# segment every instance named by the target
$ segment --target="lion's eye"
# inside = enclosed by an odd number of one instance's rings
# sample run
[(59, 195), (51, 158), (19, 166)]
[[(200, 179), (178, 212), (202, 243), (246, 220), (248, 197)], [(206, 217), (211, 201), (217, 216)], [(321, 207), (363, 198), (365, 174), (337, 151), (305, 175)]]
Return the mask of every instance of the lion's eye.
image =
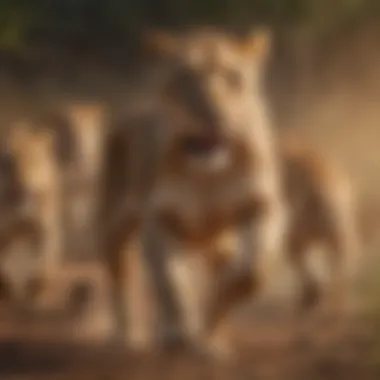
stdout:
[(234, 89), (235, 90), (240, 90), (242, 86), (243, 79), (240, 72), (236, 70), (228, 70), (224, 73), (226, 81), (230, 87)]
[(178, 100), (182, 97), (184, 93), (188, 94), (189, 93), (193, 93), (197, 83), (199, 82), (199, 78), (197, 76), (194, 72), (187, 69), (181, 69), (183, 70), (178, 70), (169, 83), (166, 87), (166, 95), (170, 96), (173, 100)]

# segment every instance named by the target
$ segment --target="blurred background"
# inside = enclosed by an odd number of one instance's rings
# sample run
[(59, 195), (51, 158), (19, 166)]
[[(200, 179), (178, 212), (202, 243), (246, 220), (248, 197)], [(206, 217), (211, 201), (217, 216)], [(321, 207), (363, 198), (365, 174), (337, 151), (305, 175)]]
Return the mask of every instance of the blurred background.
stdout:
[[(299, 128), (315, 138), (329, 144), (350, 162), (349, 168), (362, 175), (359, 182), (366, 192), (377, 193), (372, 186), (377, 170), (376, 148), (368, 144), (377, 144), (377, 100), (380, 83), (378, 72), (379, 48), (379, 29), (378, 16), (380, 5), (375, 0), (338, 0), (334, 1), (300, 0), (191, 1), (93, 0), (7, 1), (0, 1), (0, 59), (1, 119), (9, 118), (13, 110), (37, 107), (36, 102), (61, 96), (73, 96), (110, 97), (126, 90), (138, 64), (138, 38), (142, 30), (151, 27), (179, 28), (191, 25), (211, 24), (238, 29), (258, 25), (269, 25), (275, 34), (275, 44), (268, 74), (268, 91), (278, 128)], [(350, 132), (342, 134), (342, 128)]]
[[(18, 116), (32, 114), (50, 104), (71, 100), (117, 101), (129, 93), (141, 63), (139, 40), (140, 33), (148, 28), (163, 28), (175, 31), (188, 26), (214, 25), (235, 30), (258, 25), (270, 26), (274, 37), (274, 45), (267, 73), (267, 93), (276, 128), (280, 131), (295, 131), (340, 162), (352, 177), (369, 219), (376, 225), (380, 203), (380, 2), (375, 0), (35, 0), (0, 0), (0, 127), (2, 131)], [(19, 320), (6, 311), (0, 322), (0, 377), (20, 374), (24, 378), (58, 378), (64, 378), (63, 371), (85, 379), (115, 379), (127, 377), (153, 378), (160, 373), (165, 378), (190, 377), (298, 379), (376, 379), (380, 374), (380, 308), (379, 287), (380, 266), (373, 264), (363, 277), (360, 297), (371, 306), (371, 312), (359, 317), (353, 316), (352, 336), (343, 341), (326, 343), (308, 348), (290, 347), (283, 337), (288, 331), (287, 319), (278, 317), (271, 325), (266, 314), (255, 322), (251, 318), (242, 333), (253, 337), (254, 347), (242, 352), (242, 366), (232, 372), (195, 366), (182, 359), (155, 361), (150, 372), (136, 359), (125, 360), (124, 356), (111, 350), (66, 347), (60, 343), (40, 343), (43, 335), (53, 336), (57, 325), (52, 322)], [(380, 246), (376, 234), (365, 249), (376, 256)], [(88, 278), (99, 283), (99, 270), (90, 268)], [(95, 371), (90, 370), (95, 363), (105, 362)], [(78, 276), (73, 268), (71, 277)], [(44, 330), (52, 324), (48, 333)]]

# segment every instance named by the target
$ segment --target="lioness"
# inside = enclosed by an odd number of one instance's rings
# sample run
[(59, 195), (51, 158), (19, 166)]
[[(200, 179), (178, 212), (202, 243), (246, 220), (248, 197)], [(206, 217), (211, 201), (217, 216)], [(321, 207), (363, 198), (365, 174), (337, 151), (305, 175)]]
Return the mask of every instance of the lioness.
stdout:
[[(326, 312), (339, 313), (344, 311), (350, 291), (349, 286), (358, 270), (361, 244), (360, 216), (355, 194), (350, 181), (342, 169), (305, 141), (300, 138), (288, 133), (280, 138), (278, 148), (282, 166), (282, 187), (288, 206), (288, 223), (284, 248), (284, 254), (287, 262), (293, 270), (301, 292), (298, 307), (302, 317), (306, 316), (317, 306), (326, 306), (321, 309)], [(229, 236), (224, 245), (224, 261), (221, 260), (221, 268), (230, 265), (230, 255), (234, 256), (234, 251), (237, 246), (233, 236)], [(322, 261), (327, 272), (327, 279), (320, 271), (313, 260), (315, 253), (311, 250), (316, 247), (324, 249)]]
[[(38, 240), (41, 245), (40, 263), (37, 267), (37, 282), (45, 289), (49, 288), (48, 284), (54, 281), (57, 270), (61, 265), (63, 242), (62, 216), (61, 212), (62, 202), (62, 184), (58, 162), (54, 154), (54, 135), (48, 130), (43, 128), (39, 129), (26, 121), (20, 121), (11, 126), (7, 140), (9, 153), (13, 156), (18, 176), (25, 195), (22, 208), (22, 212), (15, 221), (15, 225), (24, 225), (34, 232), (34, 237), (38, 236)], [(20, 238), (26, 231), (24, 227), (15, 238)], [(47, 293), (41, 292), (42, 303), (48, 300), (42, 295)], [(21, 223), (23, 220), (28, 223)]]
[[(125, 271), (133, 250), (134, 233), (141, 234), (142, 251), (166, 323), (175, 329), (183, 330), (188, 339), (198, 347), (211, 346), (208, 336), (219, 326), (224, 316), (237, 301), (237, 295), (244, 298), (257, 291), (281, 247), (286, 214), (279, 184), (278, 164), (261, 84), (270, 42), (268, 34), (256, 31), (241, 38), (214, 30), (201, 30), (176, 37), (165, 33), (157, 33), (149, 36), (146, 41), (150, 49), (164, 61), (164, 70), (158, 74), (157, 83), (154, 93), (156, 97), (156, 112), (150, 121), (128, 125), (127, 132), (128, 159), (125, 167), (127, 195), (123, 211), (108, 238), (112, 246), (106, 253), (113, 280), (119, 326), (123, 331), (127, 318), (128, 278)], [(214, 248), (227, 230), (236, 230), (241, 244), (234, 257), (234, 262), (216, 282), (215, 287), (205, 284), (218, 260)], [(135, 294), (132, 308), (130, 344), (149, 344), (151, 323), (146, 318), (146, 308), (138, 305), (139, 301)], [(221, 346), (213, 346), (218, 351)]]
[[(290, 221), (289, 232), (287, 236), (287, 255), (299, 279), (301, 286), (301, 310), (306, 310), (318, 304), (323, 294), (327, 291), (325, 300), (335, 308), (344, 306), (348, 293), (347, 287), (358, 269), (359, 262), (360, 236), (358, 207), (355, 194), (350, 181), (343, 169), (324, 156), (311, 146), (294, 136), (289, 136), (283, 140), (281, 150), (284, 166), (284, 186), (290, 211)], [(326, 250), (325, 259), (329, 274), (329, 285), (324, 289), (323, 279), (319, 275), (311, 260), (311, 249), (320, 244)]]

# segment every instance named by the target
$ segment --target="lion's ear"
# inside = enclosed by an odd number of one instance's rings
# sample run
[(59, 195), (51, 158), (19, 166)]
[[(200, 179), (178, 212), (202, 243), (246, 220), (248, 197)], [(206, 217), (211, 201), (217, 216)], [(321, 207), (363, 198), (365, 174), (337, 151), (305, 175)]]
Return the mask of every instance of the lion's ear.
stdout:
[(167, 32), (156, 30), (145, 33), (142, 37), (142, 43), (144, 51), (150, 55), (161, 58), (166, 58), (173, 57), (176, 53), (178, 49), (178, 41), (176, 37)]
[(253, 59), (261, 61), (265, 61), (269, 56), (271, 52), (272, 38), (272, 33), (268, 29), (262, 28), (255, 28), (247, 35), (243, 39), (240, 46), (241, 46), (243, 52), (248, 56)]

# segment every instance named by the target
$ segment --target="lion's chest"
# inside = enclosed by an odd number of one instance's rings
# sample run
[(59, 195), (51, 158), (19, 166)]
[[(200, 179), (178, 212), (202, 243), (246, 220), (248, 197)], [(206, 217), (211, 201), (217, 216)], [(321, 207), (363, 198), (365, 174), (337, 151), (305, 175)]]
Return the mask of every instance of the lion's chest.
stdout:
[(237, 180), (225, 183), (222, 185), (203, 188), (195, 184), (187, 185), (166, 186), (161, 189), (160, 199), (157, 205), (160, 220), (168, 231), (178, 239), (186, 242), (190, 244), (206, 244), (210, 243), (221, 233), (235, 225), (242, 219), (247, 211), (252, 209), (256, 203), (253, 186), (250, 181)]

